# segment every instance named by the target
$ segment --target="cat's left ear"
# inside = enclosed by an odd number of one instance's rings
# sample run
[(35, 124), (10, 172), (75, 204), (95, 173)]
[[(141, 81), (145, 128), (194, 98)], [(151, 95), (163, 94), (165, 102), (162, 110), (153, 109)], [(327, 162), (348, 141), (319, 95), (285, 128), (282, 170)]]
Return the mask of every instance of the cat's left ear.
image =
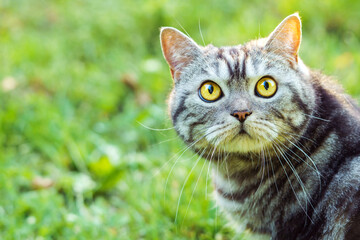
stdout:
[(277, 53), (287, 58), (291, 61), (298, 61), (298, 53), (301, 41), (301, 21), (298, 13), (294, 13), (283, 20), (270, 35), (265, 46), (265, 48), (269, 51)]
[(197, 56), (201, 55), (202, 52), (200, 48), (192, 39), (188, 37), (184, 34), (176, 29), (171, 27), (163, 27), (161, 30), (160, 37), (161, 45), (164, 57), (169, 65), (173, 79), (175, 80), (184, 68), (194, 60)]

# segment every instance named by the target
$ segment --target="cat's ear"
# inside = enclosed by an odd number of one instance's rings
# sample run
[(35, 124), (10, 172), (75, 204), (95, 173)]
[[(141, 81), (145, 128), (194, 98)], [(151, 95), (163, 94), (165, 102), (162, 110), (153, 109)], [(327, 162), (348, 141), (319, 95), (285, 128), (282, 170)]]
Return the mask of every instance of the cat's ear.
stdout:
[(301, 40), (301, 21), (297, 12), (285, 18), (276, 28), (270, 35), (268, 38), (265, 48), (269, 51), (277, 53), (287, 58), (291, 61), (298, 61), (298, 52)]
[(164, 56), (166, 60), (170, 67), (171, 72), (173, 79), (176, 79), (183, 69), (185, 67), (197, 57), (201, 54), (201, 50), (199, 46), (190, 38), (176, 29), (168, 27), (161, 28), (160, 38), (162, 50)]

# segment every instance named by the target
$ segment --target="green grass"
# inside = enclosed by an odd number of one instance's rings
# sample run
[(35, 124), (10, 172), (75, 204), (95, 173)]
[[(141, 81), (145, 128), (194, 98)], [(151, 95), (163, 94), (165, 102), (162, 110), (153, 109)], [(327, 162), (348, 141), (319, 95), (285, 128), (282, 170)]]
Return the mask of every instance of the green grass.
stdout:
[[(173, 131), (152, 131), (142, 125), (154, 128), (167, 128), (172, 127), (167, 115), (165, 101), (172, 84), (168, 68), (162, 57), (158, 38), (160, 26), (184, 27), (197, 43), (202, 43), (199, 28), (200, 23), (205, 42), (220, 45), (239, 44), (259, 36), (266, 36), (287, 15), (299, 10), (303, 20), (303, 39), (300, 56), (310, 66), (336, 76), (347, 91), (355, 97), (360, 96), (359, 78), (360, 74), (360, 26), (358, 22), (360, 1), (296, 1), (282, 0), (275, 3), (260, 1), (214, 1), (172, 1), (106, 0), (102, 1), (68, 0), (49, 1), (3, 0), (0, 4), (0, 233), (0, 239), (230, 239), (235, 236), (211, 199), (212, 184), (208, 176), (208, 165), (202, 159), (191, 172), (197, 157), (187, 152), (175, 162), (184, 146)], [(245, 235), (237, 238), (248, 239)]]

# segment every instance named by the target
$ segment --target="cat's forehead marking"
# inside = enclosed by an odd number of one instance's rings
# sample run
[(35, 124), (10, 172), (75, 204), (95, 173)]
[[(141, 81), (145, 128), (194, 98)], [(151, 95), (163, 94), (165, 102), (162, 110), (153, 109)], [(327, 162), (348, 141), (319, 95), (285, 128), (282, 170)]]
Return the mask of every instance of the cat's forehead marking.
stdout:
[(229, 80), (229, 84), (232, 82), (246, 79), (246, 63), (248, 56), (248, 51), (244, 46), (238, 45), (240, 46), (226, 47), (219, 48), (216, 54), (216, 62), (214, 66), (216, 67), (216, 73), (221, 77), (225, 78)]
[(248, 57), (248, 51), (246, 47), (243, 47), (244, 56), (242, 64), (241, 74), (240, 76), (242, 79), (246, 79), (246, 61)]

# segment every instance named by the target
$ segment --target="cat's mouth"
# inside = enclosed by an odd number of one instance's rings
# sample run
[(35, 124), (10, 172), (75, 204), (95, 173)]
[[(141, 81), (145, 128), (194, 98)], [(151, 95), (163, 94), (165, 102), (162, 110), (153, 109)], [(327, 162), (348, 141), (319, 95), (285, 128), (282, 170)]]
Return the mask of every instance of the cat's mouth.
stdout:
[(238, 135), (246, 135), (250, 137), (252, 136), (250, 135), (243, 127), (239, 130)]
[(245, 125), (241, 123), (239, 126), (238, 135), (239, 136), (246, 136), (251, 138), (251, 136), (249, 132), (247, 131)]

